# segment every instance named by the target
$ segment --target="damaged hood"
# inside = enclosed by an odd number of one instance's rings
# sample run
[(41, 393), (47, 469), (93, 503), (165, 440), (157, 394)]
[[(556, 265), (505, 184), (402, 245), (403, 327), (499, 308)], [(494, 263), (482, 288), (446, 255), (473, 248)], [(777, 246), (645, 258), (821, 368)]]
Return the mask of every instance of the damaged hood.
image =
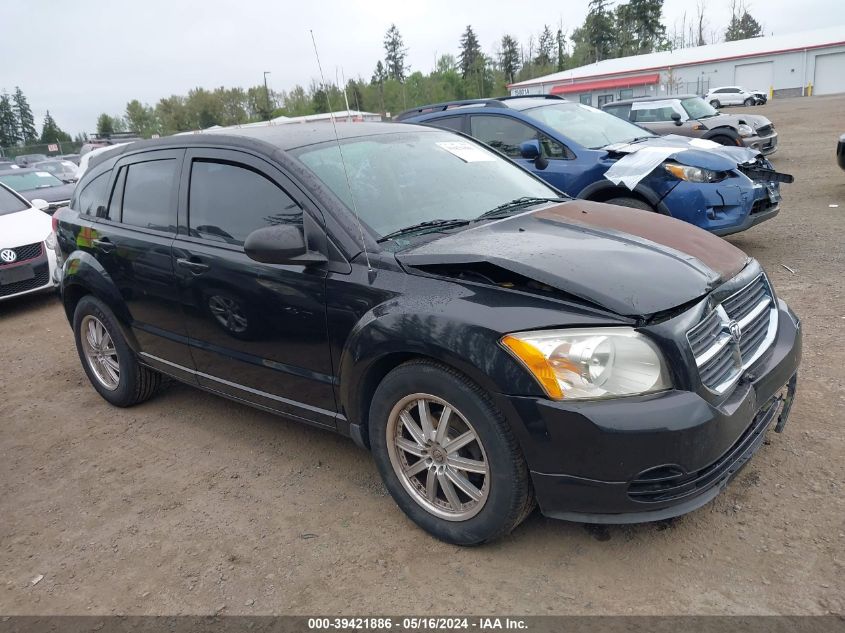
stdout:
[(688, 166), (703, 168), (715, 171), (733, 171), (741, 164), (754, 164), (760, 156), (758, 151), (743, 147), (723, 146), (709, 140), (672, 135), (658, 137), (650, 138), (634, 143), (625, 143), (610, 145), (603, 148), (611, 154), (619, 157), (605, 173), (605, 177), (616, 185), (623, 184), (631, 190), (635, 189), (639, 182), (666, 161), (670, 159)]
[(497, 221), (483, 224), (395, 253), (402, 265), (435, 274), (460, 271), (462, 266), (486, 264), (549, 286), (557, 290), (625, 316), (644, 316), (670, 309), (699, 298), (743, 269), (749, 259), (744, 253), (724, 240), (686, 223), (650, 212), (579, 200), (575, 200)]

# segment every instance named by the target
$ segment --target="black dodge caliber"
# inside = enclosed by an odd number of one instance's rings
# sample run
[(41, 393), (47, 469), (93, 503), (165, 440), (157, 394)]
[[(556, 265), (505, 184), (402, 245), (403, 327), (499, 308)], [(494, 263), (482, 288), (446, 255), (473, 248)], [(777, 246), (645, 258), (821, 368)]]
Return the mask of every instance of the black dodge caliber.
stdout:
[(407, 125), (363, 124), (332, 124), (288, 125), (237, 129), (214, 135), (179, 136), (122, 146), (97, 158), (79, 184), (69, 207), (54, 218), (63, 261), (62, 297), (84, 370), (96, 390), (113, 405), (130, 406), (152, 397), (164, 374), (222, 396), (347, 435), (371, 451), (393, 499), (414, 522), (442, 540), (475, 545), (507, 534), (531, 512), (536, 500), (545, 516), (577, 521), (617, 523), (658, 520), (688, 512), (711, 500), (762, 444), (768, 428), (782, 429), (792, 400), (801, 352), (800, 321), (776, 295), (761, 265), (725, 241), (688, 224), (644, 211), (569, 199), (489, 148), (447, 131)]

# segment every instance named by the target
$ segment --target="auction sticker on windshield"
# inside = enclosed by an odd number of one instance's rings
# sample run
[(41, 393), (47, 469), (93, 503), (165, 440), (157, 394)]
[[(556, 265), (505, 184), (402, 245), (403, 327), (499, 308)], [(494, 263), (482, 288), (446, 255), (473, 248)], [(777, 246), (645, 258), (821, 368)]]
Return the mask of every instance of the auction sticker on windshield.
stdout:
[(491, 161), (495, 160), (494, 156), (482, 149), (467, 142), (454, 141), (448, 142), (437, 142), (436, 145), (459, 158), (465, 162), (474, 162)]

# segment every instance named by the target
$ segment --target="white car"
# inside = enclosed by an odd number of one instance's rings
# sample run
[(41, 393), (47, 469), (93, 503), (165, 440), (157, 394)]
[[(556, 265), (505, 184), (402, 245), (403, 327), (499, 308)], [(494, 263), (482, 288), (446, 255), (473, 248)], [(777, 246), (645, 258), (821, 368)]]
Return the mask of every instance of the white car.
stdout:
[(753, 93), (737, 86), (729, 86), (715, 88), (710, 90), (704, 98), (713, 107), (718, 108), (728, 105), (737, 105), (752, 106), (757, 104), (757, 99)]
[(46, 201), (37, 199), (30, 202), (5, 185), (0, 184), (0, 301), (27, 294), (57, 289), (59, 282), (60, 268), (57, 256), (58, 250), (51, 217), (42, 210), (50, 207)]

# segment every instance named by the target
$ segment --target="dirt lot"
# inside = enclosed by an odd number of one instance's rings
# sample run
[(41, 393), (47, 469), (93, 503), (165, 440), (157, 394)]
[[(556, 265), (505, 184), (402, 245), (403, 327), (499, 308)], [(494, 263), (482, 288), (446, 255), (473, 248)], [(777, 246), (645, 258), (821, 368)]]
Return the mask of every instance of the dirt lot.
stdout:
[(181, 386), (173, 386), (145, 405), (125, 411), (109, 407), (90, 387), (82, 371), (65, 318), (54, 296), (0, 303), (0, 614), (215, 613), (375, 613), (656, 614), (685, 613), (802, 614), (845, 613), (845, 430), (841, 412), (845, 402), (845, 292), (844, 288), (845, 176), (833, 162), (836, 139), (845, 129), (845, 97), (783, 100), (755, 110), (776, 122), (782, 147), (773, 160), (779, 170), (795, 174), (797, 183), (787, 187), (781, 216), (730, 240), (763, 262), (779, 292), (804, 320), (805, 352), (797, 400), (785, 434), (771, 438), (728, 490), (705, 508), (669, 523), (597, 528), (548, 520), (535, 513), (511, 537), (490, 546), (467, 550), (439, 543), (413, 526), (386, 495), (370, 457), (350, 441)]

